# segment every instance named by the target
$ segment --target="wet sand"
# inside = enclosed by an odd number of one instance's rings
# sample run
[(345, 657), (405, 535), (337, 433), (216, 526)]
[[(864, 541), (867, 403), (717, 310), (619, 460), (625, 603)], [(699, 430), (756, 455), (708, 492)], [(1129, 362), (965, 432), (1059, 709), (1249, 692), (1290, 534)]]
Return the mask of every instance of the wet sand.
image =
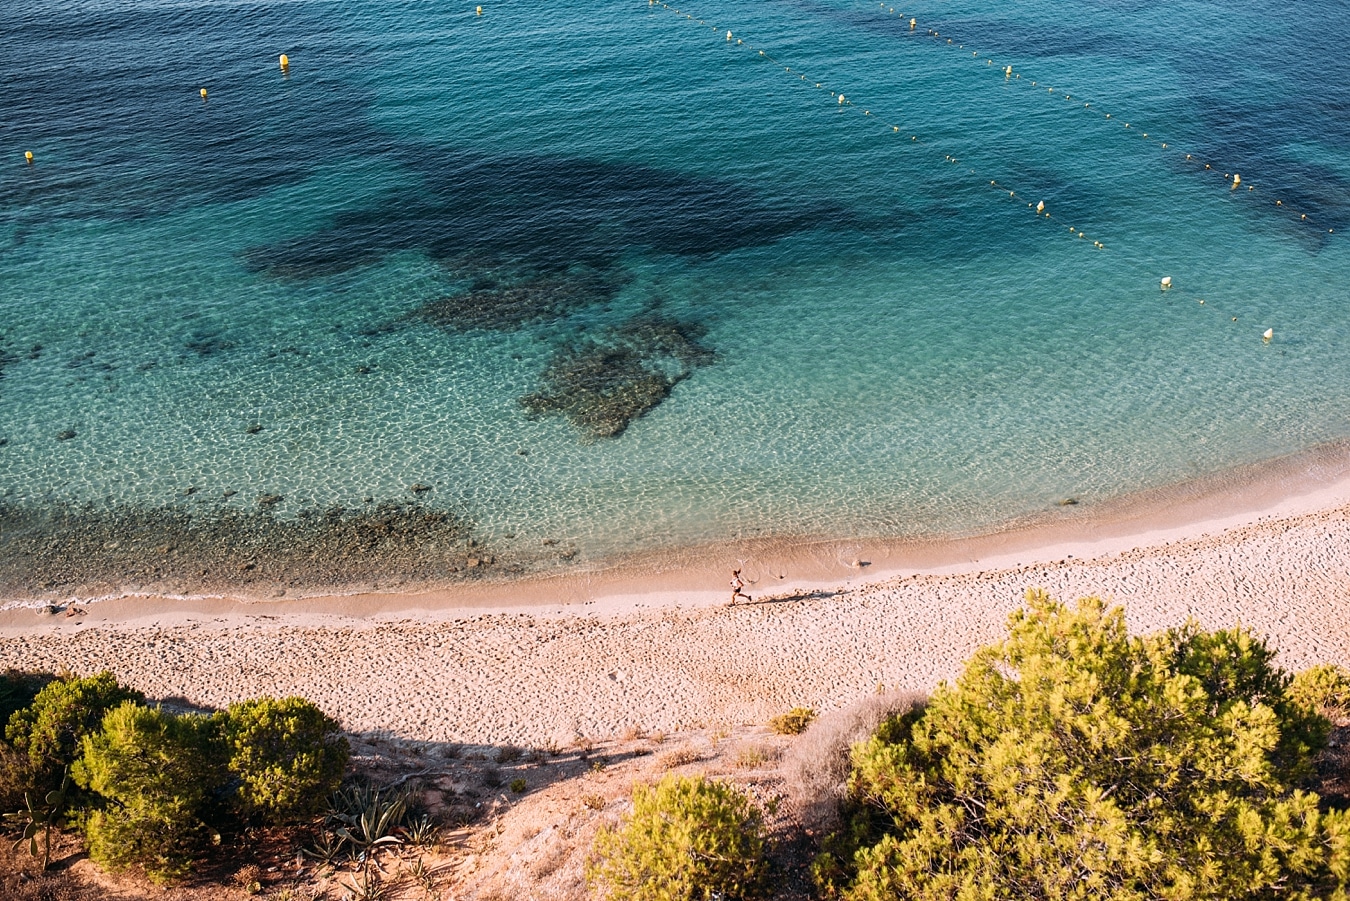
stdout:
[[(1350, 664), (1350, 455), (1337, 446), (1091, 510), (1068, 506), (999, 534), (929, 542), (743, 542), (548, 578), (456, 585), (416, 594), (360, 594), (280, 600), (123, 596), (46, 612), (18, 606), (0, 612), (0, 666), (90, 673), (106, 668), (150, 695), (210, 706), (264, 694), (301, 694), (316, 701), (352, 730), (434, 742), (543, 744), (614, 735), (631, 726), (664, 730), (760, 721), (796, 705), (832, 708), (882, 684), (926, 691), (954, 674), (973, 649), (997, 638), (1028, 587), (1044, 588), (1063, 600), (1094, 594), (1124, 606), (1131, 629), (1149, 632), (1194, 618), (1208, 628), (1243, 624), (1269, 640), (1287, 669), (1319, 662)], [(728, 570), (743, 564), (755, 602), (726, 608)]]

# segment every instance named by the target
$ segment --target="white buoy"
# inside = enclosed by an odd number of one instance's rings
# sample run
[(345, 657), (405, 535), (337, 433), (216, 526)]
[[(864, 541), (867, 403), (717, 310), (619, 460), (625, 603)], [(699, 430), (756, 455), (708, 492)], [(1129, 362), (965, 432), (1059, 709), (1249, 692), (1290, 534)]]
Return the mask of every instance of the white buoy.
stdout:
[(1045, 208), (1045, 204), (1043, 200), (1037, 203), (1036, 208), (1036, 212), (1039, 214), (1043, 212)]
[(1268, 342), (1273, 338), (1273, 328), (1268, 328), (1263, 334), (1263, 341)]
[(729, 43), (733, 37), (732, 31), (728, 30), (726, 33), (726, 39)]
[(1005, 77), (1011, 77), (1012, 73), (1012, 69), (1011, 64), (1005, 68)]
[(1160, 286), (1162, 290), (1168, 290), (1172, 285), (1172, 276), (1166, 276), (1161, 279)]
[(842, 105), (845, 101), (845, 97), (842, 93), (838, 95), (838, 103)]

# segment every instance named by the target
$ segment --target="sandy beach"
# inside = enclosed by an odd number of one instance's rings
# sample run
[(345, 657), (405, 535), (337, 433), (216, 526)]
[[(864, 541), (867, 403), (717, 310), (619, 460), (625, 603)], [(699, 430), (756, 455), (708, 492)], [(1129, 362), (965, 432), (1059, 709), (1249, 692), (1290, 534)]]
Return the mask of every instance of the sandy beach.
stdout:
[[(152, 697), (212, 707), (253, 696), (299, 694), (314, 700), (352, 731), (426, 742), (544, 745), (610, 737), (632, 727), (663, 730), (759, 723), (795, 705), (832, 709), (880, 686), (925, 690), (954, 675), (973, 649), (996, 638), (1028, 588), (1044, 588), (1062, 600), (1095, 594), (1124, 606), (1131, 630), (1150, 632), (1194, 618), (1208, 628), (1243, 624), (1269, 640), (1287, 670), (1325, 661), (1350, 665), (1350, 466), (1342, 448), (1263, 465), (1260, 471), (1080, 514), (1072, 510), (1022, 530), (921, 546), (838, 542), (779, 548), (747, 545), (707, 550), (661, 572), (650, 566), (503, 584), (462, 585), (427, 593), (256, 600), (127, 596), (49, 610), (15, 605), (0, 612), (0, 667), (92, 673), (106, 668)], [(725, 607), (727, 572), (744, 564), (754, 602)]]

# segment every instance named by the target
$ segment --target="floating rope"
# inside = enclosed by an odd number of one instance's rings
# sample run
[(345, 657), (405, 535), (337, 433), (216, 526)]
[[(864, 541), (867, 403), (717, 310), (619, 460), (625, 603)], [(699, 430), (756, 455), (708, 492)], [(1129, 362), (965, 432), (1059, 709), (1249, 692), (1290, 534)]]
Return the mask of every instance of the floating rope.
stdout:
[[(747, 43), (744, 38), (736, 38), (733, 30), (725, 30), (724, 44), (743, 48), (772, 63), (784, 73), (796, 76), (795, 83), (828, 93), (838, 107), (860, 109), (864, 118), (878, 118), (891, 135), (909, 135), (906, 144), (932, 148), (936, 152), (938, 148), (911, 129), (905, 129), (881, 116), (874, 116), (869, 105), (863, 108), (843, 92), (832, 90), (825, 82), (812, 80), (803, 72), (781, 61), (766, 49)], [(719, 37), (723, 37), (723, 28), (698, 19), (661, 0), (648, 0), (649, 6), (663, 8), (707, 28)], [(985, 59), (985, 68), (1000, 73), (1006, 82), (1029, 81), (1032, 88), (1038, 87), (1037, 81), (1023, 78), (1009, 64), (995, 70), (992, 56)], [(1027, 198), (992, 177), (986, 184), (1006, 199), (1020, 203)], [(1238, 323), (1241, 317), (1203, 298), (1194, 297), (1197, 306), (1228, 316), (1231, 323)], [(1051, 220), (1051, 212), (1042, 199), (1033, 203), (1028, 201), (1025, 206), (1039, 218)], [(1089, 243), (1096, 249), (1105, 249), (1105, 244), (1097, 240), (1089, 240), (1085, 232), (1069, 225), (1069, 237)], [(1165, 295), (1172, 290), (1171, 276), (1165, 276), (1159, 285)], [(1223, 177), (1233, 179), (1231, 191), (1244, 184), (1237, 172)], [(907, 31), (917, 34), (918, 18), (910, 16)], [(943, 154), (944, 162), (959, 166), (960, 160), (951, 154)], [(903, 20), (903, 14), (882, 3), (881, 8)], [(965, 46), (947, 37), (946, 44), (963, 51)], [(1268, 328), (1261, 336), (1265, 344), (1271, 341), (1273, 330)], [(936, 30), (928, 29), (925, 35), (935, 38), (942, 37)], [(1055, 96), (1054, 87), (1047, 87), (1046, 96)], [(1169, 150), (1168, 142), (1158, 141), (1161, 149)], [(1150, 135), (1140, 129), (1131, 129), (1146, 138)], [(967, 174), (977, 176), (976, 169), (967, 167)], [(1091, 110), (1091, 103), (1084, 101), (1082, 109)], [(1248, 193), (1255, 193), (1255, 186), (1247, 185)], [(972, 58), (979, 60), (978, 51), (972, 51)], [(1205, 171), (1213, 171), (1211, 164), (1205, 164)], [(1283, 207), (1282, 201), (1277, 199), (1274, 205)], [(1302, 221), (1308, 221), (1306, 214), (1300, 214)], [(1072, 95), (1064, 94), (1065, 99), (1072, 101)], [(1185, 154), (1185, 160), (1191, 160), (1191, 154)], [(1113, 118), (1107, 113), (1105, 119)], [(1124, 127), (1131, 130), (1127, 122)]]
[[(648, 0), (648, 5), (673, 12), (676, 16), (704, 27), (734, 48), (741, 47), (773, 64), (785, 74), (796, 75), (795, 81), (799, 86), (803, 84), (814, 90), (827, 92), (837, 107), (860, 111), (864, 119), (876, 119), (883, 127), (886, 134), (908, 136), (907, 144), (932, 149), (935, 154), (939, 149), (935, 144), (923, 138), (912, 129), (904, 129), (884, 115), (874, 115), (870, 105), (862, 106), (842, 91), (835, 91), (824, 82), (811, 79), (799, 68), (795, 69), (775, 56), (767, 49), (747, 43), (744, 38), (735, 37), (735, 31), (711, 24), (661, 0)], [(1039, 218), (1051, 219), (1052, 215), (1043, 200), (1029, 201), (1015, 189), (992, 178), (984, 178), (974, 168), (966, 167), (966, 173), (995, 191), (1005, 200), (1022, 203)], [(1069, 236), (1100, 251), (1107, 247), (1102, 241), (1088, 238), (1085, 232), (1073, 227), (1068, 227)], [(943, 161), (949, 165), (961, 165), (961, 160), (952, 153), (943, 153)]]
[[(1123, 129), (1154, 145), (1180, 165), (1195, 168), (1198, 173), (1211, 173), (1222, 178), (1222, 183), (1230, 192), (1259, 197), (1282, 213), (1288, 213), (1302, 224), (1317, 226), (1316, 218), (1286, 205), (1281, 198), (1263, 195), (1257, 185), (1244, 180), (1239, 173), (1228, 167), (1203, 162), (1168, 141), (1162, 140), (1156, 130), (1140, 127), (1137, 120), (1125, 122), (1080, 97), (1081, 104), (1072, 106), (1075, 110), (1112, 123), (1123, 122)], [(902, 22), (909, 18), (902, 35), (936, 39), (941, 46), (964, 52), (965, 44), (950, 36), (945, 37), (934, 28), (917, 29), (918, 18), (901, 12), (883, 2), (877, 5), (887, 17), (894, 17)], [(985, 57), (983, 68), (1001, 75), (1005, 83), (1034, 88), (1045, 86), (1045, 98), (1061, 96), (1068, 102), (1074, 102), (1074, 95), (1062, 91), (1057, 94), (1053, 86), (1043, 85), (1042, 80), (1025, 77), (1011, 65), (996, 64), (992, 57)], [(978, 62), (980, 58), (979, 51), (971, 50), (971, 58)], [(1327, 227), (1327, 233), (1334, 233), (1334, 228)]]

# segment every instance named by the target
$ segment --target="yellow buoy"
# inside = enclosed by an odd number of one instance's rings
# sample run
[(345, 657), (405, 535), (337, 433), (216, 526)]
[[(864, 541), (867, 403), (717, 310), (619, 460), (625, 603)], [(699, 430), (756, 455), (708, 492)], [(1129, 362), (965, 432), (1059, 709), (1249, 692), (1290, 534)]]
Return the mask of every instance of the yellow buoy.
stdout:
[(1038, 214), (1043, 212), (1045, 208), (1045, 204), (1043, 200), (1038, 202), (1035, 209)]
[(1166, 276), (1161, 279), (1160, 286), (1162, 290), (1168, 290), (1172, 285), (1172, 276)]
[(917, 21), (915, 18), (911, 18), (909, 24), (910, 29), (912, 30), (916, 27)]
[(1263, 334), (1263, 341), (1268, 342), (1273, 338), (1273, 328), (1268, 328)]
[(1011, 77), (1012, 73), (1012, 69), (1011, 64), (1005, 68), (1005, 77)]
[(480, 5), (476, 7), (476, 15), (481, 16), (482, 14), (482, 6)]
[(845, 97), (842, 93), (838, 95), (838, 103), (842, 105), (845, 101)]
[(27, 162), (31, 164), (34, 159), (34, 154), (30, 151), (25, 151), (24, 155)]
[(287, 54), (282, 53), (279, 58), (279, 63), (280, 69), (284, 70), (288, 69), (289, 64), (289, 60)]
[(203, 100), (206, 100), (208, 96), (207, 88), (200, 88), (200, 95)]
[(733, 36), (732, 32), (729, 29), (726, 33), (726, 39), (729, 43), (732, 40)]
[(1240, 174), (1234, 172), (1233, 179), (1232, 188), (1235, 189), (1241, 184)]

